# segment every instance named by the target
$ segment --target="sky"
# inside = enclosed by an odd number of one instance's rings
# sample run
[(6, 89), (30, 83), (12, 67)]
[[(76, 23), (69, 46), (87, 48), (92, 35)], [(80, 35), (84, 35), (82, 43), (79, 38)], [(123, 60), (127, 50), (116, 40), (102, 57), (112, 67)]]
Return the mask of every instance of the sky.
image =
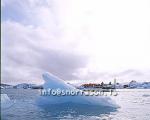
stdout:
[(39, 84), (43, 83), (42, 74), (45, 72), (49, 72), (67, 81), (80, 82), (98, 82), (102, 81), (106, 82), (111, 81), (116, 78), (118, 82), (127, 82), (133, 80), (141, 82), (144, 81), (150, 81), (150, 0), (127, 0), (123, 1), (117, 0), (2, 0), (1, 3), (2, 16), (1, 21), (2, 37), (1, 35), (2, 42), (1, 55), (2, 59), (1, 63), (2, 83), (14, 84), (26, 82), (27, 83), (32, 83)]

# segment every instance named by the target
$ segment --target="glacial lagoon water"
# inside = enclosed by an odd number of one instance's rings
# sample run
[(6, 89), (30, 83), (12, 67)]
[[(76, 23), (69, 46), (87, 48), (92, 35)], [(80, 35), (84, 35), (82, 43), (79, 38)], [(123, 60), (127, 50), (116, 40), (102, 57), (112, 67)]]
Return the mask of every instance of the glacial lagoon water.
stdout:
[(2, 93), (7, 93), (11, 100), (15, 100), (15, 104), (9, 108), (1, 111), (1, 116), (2, 120), (54, 120), (150, 120), (150, 89), (127, 89), (117, 90), (119, 95), (115, 96), (111, 96), (112, 99), (116, 101), (116, 103), (121, 107), (116, 109), (115, 108), (111, 108), (96, 106), (91, 106), (75, 104), (65, 104), (46, 106), (45, 108), (41, 107), (36, 104), (36, 101), (40, 94), (40, 90), (24, 89), (4, 89), (3, 88)]

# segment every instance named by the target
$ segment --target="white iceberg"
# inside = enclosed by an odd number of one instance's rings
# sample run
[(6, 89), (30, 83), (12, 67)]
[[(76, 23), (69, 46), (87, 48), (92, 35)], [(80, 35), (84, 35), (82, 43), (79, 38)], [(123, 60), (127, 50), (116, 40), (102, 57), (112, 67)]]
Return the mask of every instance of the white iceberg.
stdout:
[(1, 94), (1, 109), (4, 110), (2, 109), (7, 109), (11, 107), (14, 103), (14, 101), (10, 100), (10, 99), (7, 94)]
[[(91, 105), (102, 106), (115, 107), (115, 108), (119, 106), (109, 97), (105, 96), (40, 96), (38, 100), (38, 104), (43, 105), (50, 105), (61, 104), (65, 103), (78, 104)], [(44, 73), (43, 76), (44, 81), (45, 79), (44, 89), (58, 89), (69, 90), (67, 89), (72, 90), (77, 90), (77, 89), (69, 84), (65, 83), (66, 82), (61, 79), (49, 73)]]

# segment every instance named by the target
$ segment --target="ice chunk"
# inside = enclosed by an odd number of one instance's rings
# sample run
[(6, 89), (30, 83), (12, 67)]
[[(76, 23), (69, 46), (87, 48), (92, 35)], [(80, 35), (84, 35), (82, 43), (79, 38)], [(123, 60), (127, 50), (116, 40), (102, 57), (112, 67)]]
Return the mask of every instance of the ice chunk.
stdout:
[(14, 104), (14, 101), (10, 100), (10, 99), (7, 94), (1, 94), (1, 107), (2, 109), (6, 109), (10, 107)]
[[(50, 105), (50, 104), (54, 105), (55, 104), (70, 103), (81, 104), (94, 105), (103, 106), (114, 107), (118, 107), (114, 101), (109, 98), (111, 97), (103, 96), (40, 96), (39, 100), (38, 98), (38, 103), (41, 105), (46, 105), (44, 104)], [(72, 90), (77, 90), (77, 89), (69, 84), (65, 83), (66, 82), (61, 79), (49, 73), (44, 73), (43, 76), (44, 81), (45, 79), (44, 89), (59, 89), (57, 88), (61, 89)]]

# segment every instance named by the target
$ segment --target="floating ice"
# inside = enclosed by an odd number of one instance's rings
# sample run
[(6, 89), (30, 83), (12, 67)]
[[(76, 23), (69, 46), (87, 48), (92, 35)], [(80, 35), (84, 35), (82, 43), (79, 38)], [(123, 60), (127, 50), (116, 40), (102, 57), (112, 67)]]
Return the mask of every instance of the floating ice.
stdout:
[(10, 107), (14, 104), (14, 101), (10, 100), (10, 98), (6, 95), (8, 94), (1, 94), (1, 107), (2, 109), (6, 109)]
[[(118, 107), (115, 102), (111, 99), (109, 98), (111, 97), (103, 96), (40, 96), (38, 100), (38, 104), (43, 105), (51, 105), (67, 103), (76, 104), (93, 105), (100, 106), (117, 107)], [(49, 73), (44, 73), (43, 76), (44, 81), (45, 79), (44, 89), (62, 89), (69, 90), (67, 89), (72, 90), (77, 90), (77, 89), (69, 84), (65, 83), (66, 82), (61, 79)]]

